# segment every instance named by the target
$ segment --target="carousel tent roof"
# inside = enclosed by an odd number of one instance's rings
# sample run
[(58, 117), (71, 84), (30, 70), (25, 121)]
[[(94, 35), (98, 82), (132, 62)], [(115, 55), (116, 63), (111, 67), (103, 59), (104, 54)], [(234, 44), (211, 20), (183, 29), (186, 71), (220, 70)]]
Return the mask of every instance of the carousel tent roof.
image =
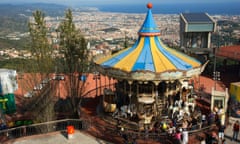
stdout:
[(160, 38), (160, 31), (157, 27), (153, 18), (151, 10), (152, 6), (148, 4), (148, 11), (144, 22), (138, 33), (139, 37), (135, 44), (130, 48), (122, 50), (115, 54), (96, 61), (96, 64), (105, 69), (112, 69), (119, 70), (125, 73), (132, 73), (142, 71), (147, 72), (151, 72), (156, 74), (165, 73), (163, 72), (181, 71), (181, 72), (190, 70), (192, 69), (201, 67), (201, 63), (195, 59), (187, 55), (176, 50), (170, 48), (163, 44)]

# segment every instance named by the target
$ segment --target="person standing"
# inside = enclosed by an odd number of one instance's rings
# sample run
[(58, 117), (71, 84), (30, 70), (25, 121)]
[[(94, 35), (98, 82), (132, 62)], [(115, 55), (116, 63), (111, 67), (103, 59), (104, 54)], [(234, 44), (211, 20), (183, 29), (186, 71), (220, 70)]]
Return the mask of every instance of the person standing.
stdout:
[(189, 140), (188, 136), (188, 132), (187, 129), (183, 129), (182, 136), (182, 144), (188, 144), (188, 140)]
[(181, 136), (182, 138), (181, 133), (181, 131), (178, 127), (176, 134), (175, 132), (175, 136), (176, 142), (174, 143), (178, 144), (181, 144)]
[(199, 141), (200, 139), (200, 144), (206, 144), (206, 141), (204, 137), (200, 137)]
[(224, 138), (224, 134), (225, 126), (224, 125), (220, 125), (219, 128), (218, 133), (219, 135), (218, 136), (220, 140), (223, 140)]
[(239, 131), (240, 125), (239, 126), (239, 121), (238, 120), (234, 123), (233, 128), (233, 135), (232, 140), (236, 140), (237, 141)]
[(223, 139), (221, 144), (227, 144), (225, 139)]
[(214, 130), (212, 133), (211, 143), (214, 144), (218, 144), (219, 139), (218, 136)]

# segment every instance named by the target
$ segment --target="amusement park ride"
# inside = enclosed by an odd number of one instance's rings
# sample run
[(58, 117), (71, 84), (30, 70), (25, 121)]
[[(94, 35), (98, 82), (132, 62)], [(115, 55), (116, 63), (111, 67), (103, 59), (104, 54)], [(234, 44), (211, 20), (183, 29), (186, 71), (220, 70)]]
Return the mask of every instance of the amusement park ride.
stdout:
[[(102, 58), (94, 59), (94, 63), (96, 70), (93, 78), (96, 83), (96, 88), (99, 80), (101, 86), (101, 75), (107, 76), (109, 80), (114, 79), (114, 86), (110, 86), (110, 80), (109, 83), (109, 87), (104, 89), (101, 104), (106, 115), (104, 116), (110, 116), (112, 120), (121, 121), (126, 127), (134, 125), (137, 131), (153, 129), (159, 122), (165, 122), (167, 123), (174, 120), (179, 124), (183, 124), (184, 120), (192, 118), (197, 119), (201, 118), (201, 112), (196, 106), (196, 100), (198, 97), (194, 90), (194, 86), (193, 79), (198, 79), (205, 68), (207, 63), (203, 64), (195, 58), (191, 57), (184, 53), (164, 45), (160, 37), (160, 31), (155, 23), (152, 13), (152, 3), (147, 4), (148, 11), (145, 19), (138, 33), (138, 39), (132, 47), (125, 49), (106, 57)], [(4, 122), (4, 114), (10, 114), (16, 112), (16, 109), (14, 97), (14, 92), (17, 88), (16, 77), (16, 71), (4, 69), (0, 69), (0, 113), (0, 119)], [(215, 88), (212, 93), (211, 111), (214, 111), (215, 107), (219, 105), (226, 107), (228, 99), (226, 97), (227, 93), (219, 93)], [(52, 80), (63, 80), (65, 79), (63, 75), (56, 75)], [(85, 82), (87, 78), (85, 75), (78, 75), (80, 80)], [(42, 88), (42, 86), (33, 88), (37, 90)], [(232, 87), (233, 94), (235, 94), (235, 88)], [(98, 96), (98, 88), (96, 90), (96, 96)], [(240, 101), (240, 99), (236, 94), (236, 98)], [(102, 89), (100, 89), (100, 94), (102, 94)], [(48, 79), (44, 82), (48, 83)], [(240, 84), (238, 83), (238, 88)]]
[(148, 10), (145, 20), (138, 33), (139, 37), (133, 47), (128, 48), (118, 52), (110, 56), (94, 60), (95, 62), (96, 70), (100, 73), (116, 80), (117, 82), (114, 89), (104, 89), (103, 106), (105, 112), (112, 113), (117, 118), (125, 118), (125, 120), (136, 122), (140, 130), (146, 126), (151, 127), (158, 121), (164, 118), (172, 118), (169, 114), (174, 112), (178, 113), (178, 119), (182, 120), (185, 115), (189, 115), (194, 111), (195, 103), (195, 96), (193, 92), (193, 87), (189, 81), (194, 78), (199, 76), (203, 71), (205, 67), (205, 64), (203, 65), (197, 60), (183, 53), (164, 45), (160, 38), (160, 31), (155, 23), (151, 10), (153, 4), (149, 3), (147, 6)]
[(11, 114), (16, 112), (16, 107), (14, 95), (14, 91), (17, 89), (16, 74), (17, 76), (16, 71), (12, 70), (4, 69), (0, 69), (0, 129), (4, 129), (6, 125), (5, 115), (3, 114)]
[(17, 86), (16, 77), (17, 74), (16, 71), (12, 70), (4, 69), (0, 69), (0, 108), (3, 112), (4, 113), (10, 114), (16, 112), (16, 108), (14, 95), (14, 91), (17, 90)]

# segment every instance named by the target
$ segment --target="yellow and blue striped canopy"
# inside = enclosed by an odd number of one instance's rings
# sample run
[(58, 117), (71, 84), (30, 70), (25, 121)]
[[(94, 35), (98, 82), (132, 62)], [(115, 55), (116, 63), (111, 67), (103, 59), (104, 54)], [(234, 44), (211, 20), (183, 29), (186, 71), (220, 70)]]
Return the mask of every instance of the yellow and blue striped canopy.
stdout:
[(148, 12), (144, 22), (138, 33), (139, 35), (138, 39), (133, 46), (133, 47), (122, 50), (115, 54), (96, 61), (96, 63), (104, 69), (112, 69), (119, 70), (126, 73), (131, 73), (139, 71), (143, 71), (157, 73), (171, 72), (176, 71), (185, 72), (192, 69), (201, 67), (201, 63), (195, 59), (183, 53), (176, 50), (170, 48), (163, 44), (159, 36), (160, 34), (160, 30), (158, 30), (153, 18), (152, 14), (151, 9), (148, 9)]

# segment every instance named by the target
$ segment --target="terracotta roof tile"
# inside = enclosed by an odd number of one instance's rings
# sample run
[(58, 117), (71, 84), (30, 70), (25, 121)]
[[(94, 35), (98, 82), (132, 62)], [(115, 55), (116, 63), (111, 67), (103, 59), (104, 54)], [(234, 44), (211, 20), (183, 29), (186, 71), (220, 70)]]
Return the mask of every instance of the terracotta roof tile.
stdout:
[(217, 56), (225, 57), (231, 59), (239, 60), (240, 62), (240, 45), (234, 45), (232, 46), (228, 46), (220, 47), (220, 48), (217, 53)]
[(194, 79), (194, 83), (195, 89), (199, 89), (199, 87), (205, 92), (209, 94), (211, 94), (212, 88), (214, 88), (215, 87), (215, 83), (216, 85), (216, 90), (224, 92), (226, 87), (221, 81), (216, 81), (216, 83), (215, 82), (213, 79), (203, 76), (200, 76), (199, 79)]

